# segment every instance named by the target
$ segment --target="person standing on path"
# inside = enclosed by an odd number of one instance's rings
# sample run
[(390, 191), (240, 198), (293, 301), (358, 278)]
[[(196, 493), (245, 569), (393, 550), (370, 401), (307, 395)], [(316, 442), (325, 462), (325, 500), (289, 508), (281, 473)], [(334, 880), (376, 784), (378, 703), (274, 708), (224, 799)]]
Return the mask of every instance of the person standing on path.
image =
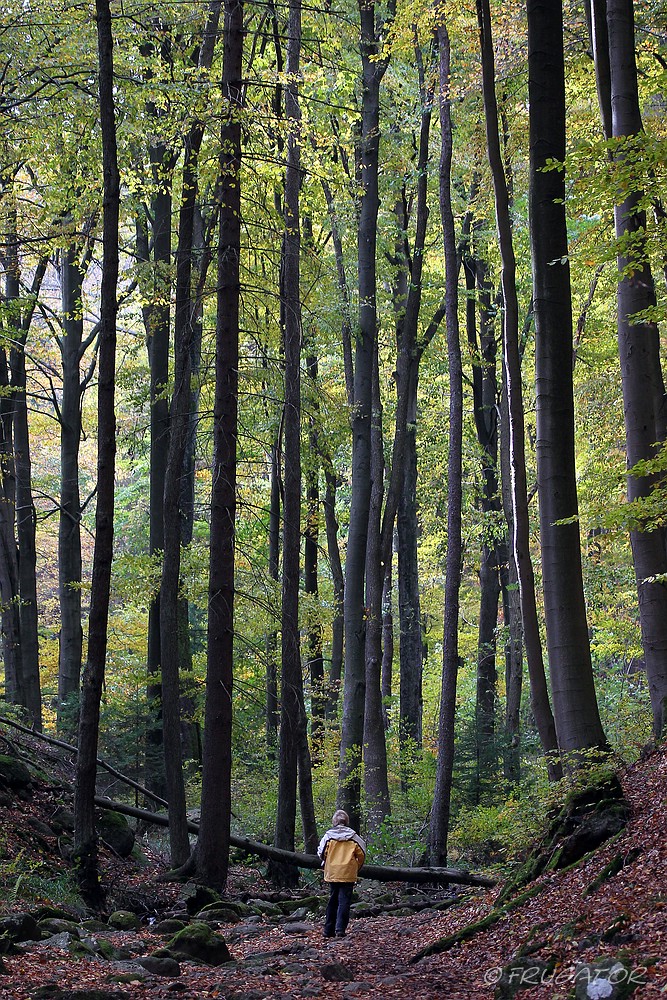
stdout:
[(349, 825), (349, 815), (343, 810), (337, 810), (332, 817), (332, 826), (324, 835), (319, 844), (317, 853), (323, 864), (325, 882), (329, 883), (330, 895), (326, 911), (323, 934), (325, 938), (335, 937), (344, 937), (349, 920), (352, 895), (359, 871), (365, 859), (366, 847), (364, 841)]

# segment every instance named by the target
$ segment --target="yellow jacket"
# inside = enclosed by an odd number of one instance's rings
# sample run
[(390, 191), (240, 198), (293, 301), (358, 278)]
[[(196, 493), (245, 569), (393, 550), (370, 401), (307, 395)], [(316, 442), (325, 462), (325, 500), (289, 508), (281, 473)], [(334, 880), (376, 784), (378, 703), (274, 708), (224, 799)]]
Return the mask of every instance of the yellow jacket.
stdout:
[(329, 882), (356, 882), (359, 870), (363, 864), (365, 857), (365, 846), (363, 840), (349, 828), (339, 826), (327, 832), (320, 843), (318, 853), (324, 862), (324, 881)]

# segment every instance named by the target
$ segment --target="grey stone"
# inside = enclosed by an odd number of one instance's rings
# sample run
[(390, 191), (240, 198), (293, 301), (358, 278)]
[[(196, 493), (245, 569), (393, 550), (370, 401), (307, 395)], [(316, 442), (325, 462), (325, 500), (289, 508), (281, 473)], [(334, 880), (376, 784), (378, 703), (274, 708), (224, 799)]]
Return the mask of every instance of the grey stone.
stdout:
[(341, 963), (330, 963), (322, 966), (321, 971), (322, 976), (326, 981), (333, 982), (351, 982), (354, 978), (353, 972)]
[(161, 958), (154, 956), (146, 956), (137, 960), (137, 963), (147, 971), (155, 975), (173, 978), (177, 977), (181, 975), (181, 969), (179, 963), (175, 960), (167, 957)]

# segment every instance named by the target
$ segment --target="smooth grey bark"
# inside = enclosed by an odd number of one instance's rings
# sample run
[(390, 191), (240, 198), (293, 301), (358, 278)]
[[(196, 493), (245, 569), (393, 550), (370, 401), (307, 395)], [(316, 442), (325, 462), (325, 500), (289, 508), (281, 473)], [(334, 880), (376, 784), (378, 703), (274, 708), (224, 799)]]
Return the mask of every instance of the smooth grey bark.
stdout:
[(342, 671), (344, 643), (344, 578), (338, 541), (338, 523), (336, 515), (336, 477), (330, 457), (322, 455), (326, 485), (324, 503), (324, 509), (328, 559), (333, 582), (334, 598), (334, 608), (332, 624), (332, 635), (331, 656), (326, 685), (327, 689), (325, 714), (327, 719), (334, 719), (337, 711)]
[[(301, 380), (300, 376), (301, 342), (300, 259), (301, 248), (299, 191), (300, 187), (300, 126), (301, 118), (298, 94), (301, 40), (301, 0), (290, 0), (289, 9), (285, 96), (285, 111), (288, 130), (285, 175), (281, 302), (284, 334), (284, 469), (283, 560), (281, 614), (282, 634), (281, 704), (278, 771), (278, 796), (274, 846), (287, 850), (294, 850), (298, 764), (303, 780), (307, 781), (310, 767), (306, 737), (306, 726), (300, 650), (299, 617), (301, 478)], [(293, 871), (286, 870), (275, 876), (288, 885), (293, 883)]]
[[(311, 397), (308, 435), (309, 457), (306, 473), (306, 495), (307, 509), (304, 536), (304, 591), (316, 608), (319, 600), (318, 563), (320, 523), (319, 458), (319, 407), (317, 398), (318, 386), (318, 366), (317, 359), (310, 344), (305, 362)], [(318, 611), (310, 611), (307, 632), (307, 645), (308, 651), (306, 667), (310, 682), (311, 712), (311, 733), (314, 757), (322, 740), (326, 707), (326, 700), (322, 638), (322, 627)]]
[(376, 293), (376, 263), (380, 126), (380, 86), (387, 64), (387, 57), (380, 54), (380, 40), (377, 32), (375, 3), (359, 4), (362, 73), (361, 130), (358, 155), (361, 192), (358, 223), (358, 281), (359, 311), (354, 363), (354, 382), (352, 416), (352, 486), (345, 572), (344, 616), (345, 630), (345, 667), (338, 795), (339, 804), (348, 812), (352, 826), (358, 830), (361, 816), (361, 762), (364, 724), (366, 612), (365, 607), (365, 578), (371, 492), (371, 431), (373, 362), (377, 347), (378, 327)]
[(12, 202), (6, 216), (7, 227), (3, 255), (6, 274), (6, 297), (9, 307), (7, 338), (9, 345), (9, 371), (5, 368), (3, 376), (9, 383), (2, 410), (5, 440), (13, 452), (5, 458), (6, 469), (2, 484), (8, 488), (2, 503), (7, 503), (5, 530), (7, 534), (3, 547), (5, 566), (3, 573), (5, 588), (11, 603), (5, 610), (3, 595), (3, 614), (10, 628), (4, 647), (10, 653), (8, 665), (9, 692), (14, 691), (16, 703), (23, 706), (34, 727), (40, 732), (42, 723), (37, 620), (35, 517), (32, 495), (30, 449), (26, 395), (25, 346), (37, 297), (46, 268), (46, 259), (38, 262), (29, 296), (24, 306), (21, 297), (16, 207)]
[[(183, 864), (190, 855), (182, 761), (179, 643), (173, 639), (178, 636), (180, 620), (181, 510), (181, 483), (190, 425), (191, 383), (193, 347), (197, 334), (198, 298), (202, 291), (201, 286), (193, 296), (193, 252), (198, 195), (198, 159), (204, 132), (203, 122), (194, 121), (185, 139), (181, 204), (179, 214), (174, 331), (174, 384), (169, 417), (168, 449), (164, 474), (163, 517), (163, 561), (160, 588), (160, 646), (162, 731), (166, 785), (170, 819), (170, 852), (173, 866)], [(199, 70), (206, 73), (211, 66), (221, 7), (220, 0), (210, 4), (199, 57)]]
[(390, 703), (392, 695), (393, 677), (394, 635), (393, 602), (393, 568), (391, 560), (385, 570), (382, 595), (382, 651), (381, 680), (382, 716), (385, 729), (389, 728), (391, 715), (390, 708)]
[[(614, 210), (616, 234), (619, 244), (618, 263), (619, 279), (617, 296), (619, 353), (622, 379), (627, 462), (629, 468), (656, 455), (656, 444), (664, 440), (665, 392), (660, 356), (660, 339), (657, 324), (640, 316), (656, 305), (654, 282), (646, 245), (646, 217), (641, 179), (637, 178), (634, 187)], [(667, 730), (667, 585), (664, 581), (667, 565), (664, 529), (631, 530), (630, 536), (637, 585), (642, 642), (652, 708), (654, 737), (659, 740)], [(639, 105), (634, 36), (634, 16), (632, 0), (606, 0), (611, 92), (612, 137), (621, 140), (640, 136), (643, 130)], [(629, 473), (627, 481), (628, 500), (632, 502), (651, 495), (655, 478)], [(617, 162), (622, 165), (626, 157), (622, 142), (615, 153)]]
[[(151, 200), (150, 221), (152, 240), (145, 239), (148, 245), (152, 244), (152, 300), (142, 306), (150, 375), (149, 525), (149, 553), (154, 556), (164, 550), (164, 500), (167, 459), (169, 448), (169, 401), (167, 397), (171, 324), (170, 293), (172, 187), (173, 155), (164, 143), (153, 141), (149, 149), (152, 177), (155, 190)], [(149, 605), (147, 663), (147, 700), (152, 709), (147, 737), (146, 781), (149, 786), (161, 795), (166, 793), (163, 750), (160, 620), (160, 593), (159, 589)], [(158, 117), (154, 108), (148, 110), (158, 129)]]
[(500, 509), (498, 490), (498, 420), (496, 366), (496, 342), (490, 311), (490, 294), (487, 265), (474, 255), (476, 249), (471, 246), (463, 261), (466, 286), (466, 320), (467, 338), (473, 361), (473, 412), (480, 458), (482, 478), (480, 504), (485, 521), (481, 546), (479, 576), (480, 593), (475, 714), (477, 771), (474, 794), (479, 802), (484, 782), (493, 781), (497, 756), (496, 733), (496, 697), (497, 691), (496, 638), (499, 599), (501, 591), (499, 541), (495, 536), (498, 531), (487, 523), (495, 522)]
[(441, 147), (439, 182), (439, 195), (444, 247), (447, 348), (449, 373), (449, 405), (447, 531), (447, 549), (445, 573), (445, 598), (443, 640), (443, 662), (438, 731), (438, 752), (435, 787), (429, 832), (430, 863), (440, 865), (446, 862), (450, 817), (454, 752), (456, 693), (459, 662), (458, 638), (459, 600), (461, 578), (462, 544), (461, 510), (462, 506), (462, 457), (463, 379), (458, 316), (458, 263), (451, 195), (451, 175), (453, 144), (450, 85), (451, 77), (450, 40), (446, 24), (442, 20), (437, 29), (439, 52), (439, 84)]
[[(419, 589), (418, 557), (417, 466), (418, 379), (420, 362), (438, 328), (445, 309), (438, 310), (423, 334), (419, 331), (422, 287), (422, 274), (429, 213), (428, 199), (429, 147), (435, 84), (437, 49), (431, 46), (429, 67), (425, 65), (421, 48), (415, 43), (415, 61), (417, 66), (421, 109), (416, 162), (416, 189), (411, 199), (404, 194), (398, 211), (401, 237), (397, 243), (396, 254), (399, 265), (394, 295), (397, 314), (396, 332), (397, 344), (396, 384), (399, 404), (397, 408), (397, 432), (391, 470), (399, 493), (397, 509), (400, 688), (400, 719), (399, 738), (404, 759), (410, 746), (422, 747), (422, 677), (425, 648)], [(411, 253), (407, 238), (408, 220), (405, 206), (415, 200), (415, 234)], [(406, 775), (402, 768), (402, 781), (404, 788)]]
[(547, 161), (565, 161), (565, 90), (562, 3), (527, 0), (528, 33), (530, 157), (530, 226), (536, 344), (537, 457), (543, 585), (550, 673), (558, 746), (564, 752), (606, 747), (596, 699), (583, 590), (574, 449), (574, 412), (572, 370), (572, 310), (565, 205), (565, 179), (563, 169), (544, 170)]
[(79, 720), (78, 749), (74, 794), (74, 851), (82, 894), (89, 904), (99, 904), (102, 893), (99, 881), (95, 819), (96, 762), (99, 733), (100, 704), (105, 671), (113, 541), (114, 493), (116, 441), (115, 434), (115, 383), (117, 286), (119, 267), (119, 228), (120, 182), (117, 154), (116, 123), (114, 100), (112, 23), (109, 0), (96, 0), (99, 101), (102, 145), (103, 187), (102, 271), (98, 349), (98, 434), (96, 527), (90, 603), (87, 659), (83, 672)]
[[(553, 778), (558, 776), (560, 765), (553, 759), (557, 746), (556, 731), (548, 694), (538, 622), (533, 568), (530, 552), (530, 531), (526, 474), (524, 414), (522, 390), (518, 305), (516, 287), (516, 269), (510, 213), (510, 198), (500, 146), (498, 109), (495, 85), (495, 65), (488, 0), (478, 0), (477, 8), (482, 60), (487, 147), (493, 180), (496, 220), (502, 263), (501, 281), (503, 298), (503, 365), (504, 395), (508, 420), (507, 462), (511, 486), (512, 520), (512, 552), (519, 588), (523, 630), (530, 683), (531, 704), (543, 749), (550, 760), (549, 766)], [(512, 657), (516, 657), (518, 636), (515, 624), (512, 642)], [(519, 667), (515, 660), (515, 677)]]
[[(22, 684), (27, 712), (36, 730), (41, 731), (42, 725), (37, 604), (36, 561), (36, 516), (32, 492), (32, 478), (26, 388), (25, 345), (30, 322), (29, 316), (21, 315), (16, 337), (10, 352), (12, 413), (16, 485), (16, 533), (18, 548), (19, 617), (20, 629)], [(44, 263), (41, 268), (42, 276), (46, 268)]]
[(59, 597), (60, 615), (58, 690), (58, 729), (64, 725), (63, 706), (69, 699), (78, 694), (81, 674), (83, 639), (81, 589), (82, 573), (81, 530), (82, 509), (79, 484), (79, 453), (81, 438), (81, 405), (82, 383), (80, 368), (84, 337), (82, 306), (83, 273), (80, 247), (73, 243), (62, 250), (60, 273), (63, 336), (58, 339), (62, 362), (62, 394), (59, 408), (60, 428), (60, 504), (58, 538)]
[(0, 389), (6, 390), (0, 394), (0, 466), (2, 493), (0, 503), (0, 597), (2, 601), (2, 632), (5, 690), (5, 698), (11, 704), (23, 705), (25, 700), (22, 682), (19, 611), (18, 606), (19, 585), (18, 580), (18, 552), (15, 537), (15, 483), (13, 437), (13, 428), (9, 403), (9, 368), (4, 347), (0, 347)]
[(234, 616), (234, 592), (239, 336), (241, 217), (241, 110), (243, 106), (243, 0), (224, 0), (224, 51), (221, 89), (228, 111), (221, 124), (219, 164), (220, 218), (218, 248), (214, 422), (214, 450), (212, 474), (209, 586), (209, 610), (204, 737), (202, 771), (201, 821), (196, 851), (196, 869), (207, 884), (219, 889), (226, 885), (229, 863), (231, 804), (231, 762)]
[(363, 737), (364, 787), (368, 831), (377, 831), (390, 812), (385, 733), (381, 694), (382, 632), (383, 628), (382, 603), (385, 565), (382, 552), (381, 517), (384, 488), (384, 466), (381, 401), (379, 388), (378, 359), (376, 350), (373, 362), (371, 434), (371, 494), (369, 512), (366, 560), (366, 606), (364, 730)]
[[(279, 710), (277, 654), (277, 631), (272, 627), (265, 636), (266, 680), (266, 703), (265, 726), (267, 749), (271, 757), (275, 756), (278, 740)], [(271, 443), (270, 458), (270, 496), (268, 546), (268, 567), (269, 577), (277, 583), (280, 578), (279, 560), (280, 556), (280, 517), (281, 505), (280, 482), (280, 445), (277, 439)]]

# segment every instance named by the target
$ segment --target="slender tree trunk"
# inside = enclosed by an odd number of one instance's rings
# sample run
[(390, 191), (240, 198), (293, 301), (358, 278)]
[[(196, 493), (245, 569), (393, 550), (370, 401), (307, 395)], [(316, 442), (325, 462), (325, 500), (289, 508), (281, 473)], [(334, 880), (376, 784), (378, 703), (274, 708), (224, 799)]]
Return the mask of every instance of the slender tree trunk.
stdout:
[(63, 377), (60, 411), (60, 506), (58, 540), (59, 590), (60, 618), (58, 690), (58, 728), (67, 731), (76, 721), (68, 714), (63, 714), (63, 709), (68, 700), (78, 695), (81, 673), (83, 640), (81, 594), (82, 568), (81, 535), (81, 503), (79, 485), (79, 453), (81, 437), (81, 378), (80, 367), (83, 336), (82, 294), (83, 275), (79, 263), (79, 248), (73, 243), (62, 251), (61, 274), (61, 296), (64, 336), (59, 339)]
[[(192, 264), (198, 192), (198, 159), (204, 132), (204, 125), (198, 121), (190, 127), (185, 145), (176, 273), (176, 299), (174, 333), (174, 387), (171, 404), (167, 459), (164, 474), (163, 518), (164, 528), (163, 545), (164, 551), (160, 593), (160, 644), (163, 748), (170, 823), (169, 832), (172, 864), (178, 866), (185, 862), (190, 854), (182, 760), (179, 643), (173, 639), (179, 635), (179, 601), (181, 550), (181, 482), (190, 423), (192, 349), (197, 333), (198, 304), (192, 293)], [(220, 2), (210, 3), (199, 60), (199, 69), (206, 71), (211, 67), (220, 11)]]
[[(275, 756), (278, 740), (279, 707), (277, 665), (277, 630), (271, 627), (265, 638), (266, 674), (266, 736), (267, 748), (271, 757)], [(275, 583), (279, 580), (280, 537), (280, 511), (281, 507), (280, 484), (280, 449), (278, 436), (271, 445), (270, 462), (270, 500), (268, 541), (269, 545), (269, 576)]]
[(389, 728), (390, 722), (390, 702), (392, 695), (393, 675), (394, 637), (393, 602), (393, 581), (392, 562), (390, 561), (386, 567), (382, 595), (382, 654), (381, 677), (382, 715), (385, 730)]
[(332, 640), (330, 665), (326, 684), (327, 690), (325, 711), (327, 719), (334, 719), (337, 711), (343, 660), (344, 636), (344, 577), (338, 544), (338, 524), (336, 516), (336, 477), (329, 458), (325, 462), (325, 473), (326, 487), (324, 507), (327, 548), (334, 592), (334, 610), (332, 624)]
[(401, 740), (420, 748), (422, 743), (422, 689), (423, 641), (417, 552), (419, 530), (417, 512), (417, 377), (415, 372), (414, 378), (409, 380), (406, 390), (410, 394), (407, 418), (406, 453), (404, 471), (404, 484), (397, 518), (398, 534), (398, 591), (400, 654), (400, 728)]
[[(523, 632), (520, 597), (520, 586), (515, 553), (515, 525), (512, 498), (512, 474), (510, 468), (510, 442), (509, 411), (507, 397), (507, 380), (503, 378), (500, 406), (500, 459), (503, 511), (508, 527), (509, 544), (506, 548), (503, 562), (507, 565), (501, 572), (501, 579), (505, 628), (505, 687), (506, 691), (505, 724), (506, 744), (504, 762), (504, 775), (506, 780), (515, 783), (519, 781), (521, 768), (521, 744), (520, 715), (523, 680)], [(555, 744), (555, 727), (552, 720), (553, 739)]]
[[(397, 326), (397, 430), (402, 435), (400, 461), (397, 447), (391, 463), (399, 495), (397, 508), (400, 687), (400, 717), (399, 736), (402, 758), (406, 759), (406, 745), (422, 747), (422, 706), (423, 630), (419, 590), (417, 494), (417, 399), (419, 362), (439, 324), (433, 326), (422, 342), (418, 341), (422, 286), (422, 273), (429, 212), (428, 203), (429, 145), (435, 82), (435, 45), (431, 50), (431, 66), (426, 71), (421, 48), (415, 43), (415, 60), (418, 69), (421, 107), (419, 138), (417, 142), (415, 235), (412, 255), (408, 252), (406, 235), (402, 247), (396, 246), (402, 271), (396, 297), (403, 306), (403, 315)], [(402, 767), (402, 781), (405, 791), (406, 771)], [(407, 218), (401, 227), (407, 231)]]
[[(169, 376), (170, 318), (170, 286), (167, 272), (171, 265), (171, 156), (164, 143), (152, 143), (150, 150), (153, 181), (157, 189), (152, 199), (151, 209), (153, 244), (153, 301), (143, 308), (150, 373), (150, 455), (149, 478), (149, 551), (152, 556), (164, 550), (164, 505), (165, 483), (169, 450), (169, 404), (166, 394)], [(163, 726), (161, 695), (160, 592), (158, 591), (149, 607), (147, 664), (147, 699), (152, 708), (147, 751), (147, 786), (162, 796), (168, 794), (165, 783), (163, 756)]]
[[(7, 300), (10, 308), (9, 335), (11, 346), (9, 355), (10, 369), (9, 397), (6, 406), (6, 418), (11, 427), (13, 454), (10, 509), (16, 521), (7, 527), (13, 541), (16, 528), (15, 550), (17, 554), (16, 575), (17, 589), (14, 612), (19, 647), (15, 665), (20, 671), (16, 679), (16, 690), (33, 726), (41, 732), (41, 704), (37, 621), (35, 515), (32, 497), (30, 452), (26, 396), (25, 346), (34, 307), (23, 310), (21, 301), (16, 208), (12, 205), (7, 215), (7, 227), (5, 263)], [(38, 266), (33, 291), (38, 292), (45, 269), (45, 263)]]
[(447, 549), (445, 579), (445, 600), (443, 642), (443, 664), (438, 733), (438, 753), (435, 788), (429, 835), (430, 862), (436, 866), (446, 862), (450, 816), (454, 749), (456, 693), (459, 661), (458, 639), (459, 599), (462, 566), (462, 536), (461, 519), (462, 497), (462, 441), (463, 385), (458, 316), (458, 264), (451, 195), (451, 173), (453, 142), (450, 88), (451, 75), (450, 44), (447, 28), (444, 22), (437, 27), (440, 59), (440, 105), (441, 147), (439, 191), (445, 258), (446, 310), (447, 344), (450, 386), (447, 527)]
[(2, 495), (0, 499), (0, 595), (2, 602), (2, 633), (6, 700), (11, 704), (23, 705), (25, 701), (22, 683), (19, 607), (18, 554), (14, 533), (16, 491), (14, 465), (13, 428), (11, 417), (9, 385), (9, 371), (5, 349), (0, 346), (0, 389), (6, 390), (0, 393), (0, 465), (2, 477)]
[(530, 204), (536, 351), (537, 452), (542, 569), (550, 671), (558, 743), (562, 752), (606, 745), (596, 701), (583, 590), (574, 449), (574, 412), (572, 371), (572, 311), (565, 206), (564, 170), (543, 170), (548, 160), (563, 162), (565, 155), (565, 92), (562, 5), (556, 2), (545, 5), (539, 0), (528, 0), (530, 135)]
[(348, 813), (352, 827), (359, 829), (361, 816), (361, 753), (364, 726), (366, 625), (365, 576), (371, 495), (371, 470), (372, 452), (371, 435), (373, 363), (377, 347), (376, 262), (380, 125), (380, 85), (387, 63), (380, 55), (375, 22), (375, 3), (360, 3), (362, 87), (361, 132), (359, 154), (361, 193), (358, 227), (358, 269), (359, 323), (354, 362), (354, 404), (352, 410), (352, 488), (345, 573), (344, 617), (345, 625), (345, 668), (338, 798), (340, 804)]
[(37, 606), (36, 565), (36, 516), (33, 499), (29, 432), (26, 399), (25, 344), (27, 330), (22, 330), (20, 336), (11, 352), (13, 417), (16, 484), (16, 528), (19, 558), (19, 602), (22, 684), (27, 712), (34, 728), (41, 732), (42, 727)]
[(530, 532), (526, 475), (524, 419), (518, 330), (519, 326), (516, 286), (516, 269), (509, 206), (509, 195), (499, 139), (494, 60), (488, 0), (478, 0), (478, 17), (483, 64), (483, 87), (487, 133), (487, 146), (493, 179), (497, 228), (502, 260), (503, 326), (503, 362), (504, 388), (507, 405), (509, 438), (508, 442), (513, 522), (513, 539), (512, 554), (518, 578), (523, 627), (530, 682), (531, 704), (544, 752), (549, 756), (552, 777), (558, 777), (560, 765), (553, 758), (557, 748), (556, 731), (548, 695), (537, 614), (533, 568), (530, 553)]
[[(635, 188), (615, 210), (616, 235), (622, 248), (618, 256), (618, 339), (623, 391), (627, 462), (630, 468), (655, 456), (655, 443), (660, 441), (664, 417), (665, 400), (658, 327), (653, 321), (633, 319), (656, 306), (655, 290), (646, 245), (646, 214), (641, 205), (646, 201), (638, 178)], [(653, 716), (653, 732), (657, 740), (667, 732), (667, 585), (664, 581), (667, 565), (664, 531), (647, 529), (630, 533), (638, 593), (641, 631)], [(634, 17), (632, 0), (607, 0), (607, 13), (613, 138), (630, 138), (642, 134), (634, 43)], [(652, 477), (632, 474), (628, 474), (628, 501), (634, 501), (649, 496), (655, 484)], [(623, 163), (625, 155), (622, 144), (617, 153), (618, 163)]]
[(105, 670), (113, 540), (115, 453), (115, 375), (119, 224), (120, 182), (117, 157), (116, 124), (114, 101), (112, 24), (109, 0), (96, 0), (99, 78), (99, 97), (103, 166), (103, 261), (101, 289), (98, 370), (98, 439), (96, 529), (90, 605), (87, 661), (83, 672), (74, 799), (74, 847), (82, 893), (89, 902), (98, 903), (101, 893), (99, 884), (94, 809), (100, 702)]
[(243, 0), (225, 0), (222, 96), (227, 103), (228, 113), (222, 124), (219, 162), (220, 174), (220, 221), (218, 255), (216, 343), (216, 374), (214, 408), (214, 453), (212, 473), (208, 642), (201, 809), (201, 821), (197, 846), (197, 869), (208, 885), (224, 889), (228, 875), (231, 808), (231, 769), (236, 485), (236, 460), (238, 425), (238, 386), (241, 218), (241, 112), (243, 101)]
[(309, 353), (306, 359), (306, 368), (311, 385), (312, 399), (311, 405), (313, 412), (309, 419), (309, 462), (307, 470), (307, 518), (304, 536), (304, 590), (312, 602), (309, 612), (307, 669), (310, 681), (311, 701), (311, 732), (314, 755), (319, 752), (323, 733), (326, 703), (322, 638), (322, 630), (319, 609), (318, 562), (320, 516), (318, 416), (317, 392), (318, 368), (316, 355)]
[[(287, 54), (287, 83), (285, 89), (285, 110), (289, 130), (285, 179), (285, 228), (283, 247), (283, 288), (285, 365), (283, 573), (282, 590), (282, 655), (278, 798), (276, 821), (275, 847), (293, 851), (295, 834), (297, 763), (301, 775), (300, 789), (307, 796), (310, 769), (300, 653), (299, 610), (301, 479), (300, 447), (301, 407), (300, 361), (301, 357), (300, 228), (299, 195), (301, 177), (300, 160), (300, 128), (301, 118), (298, 95), (301, 39), (301, 0), (290, 0)], [(281, 872), (281, 880), (291, 885), (297, 875), (294, 869)], [(304, 821), (311, 814), (310, 804), (305, 801)], [(303, 826), (310, 828), (314, 824), (305, 822)]]
[(366, 560), (366, 610), (364, 736), (364, 784), (368, 829), (372, 832), (376, 831), (390, 812), (385, 735), (381, 695), (382, 634), (382, 600), (384, 577), (384, 566), (381, 550), (382, 542), (380, 520), (384, 487), (384, 461), (382, 441), (382, 408), (380, 399), (377, 351), (373, 363), (373, 394), (371, 440), (371, 493)]
[[(477, 773), (474, 791), (479, 802), (483, 784), (493, 783), (497, 756), (496, 737), (496, 696), (497, 692), (496, 637), (500, 591), (500, 572), (497, 544), (493, 525), (500, 509), (498, 490), (496, 344), (490, 312), (490, 296), (486, 265), (469, 255), (463, 261), (467, 292), (466, 309), (467, 339), (473, 358), (473, 409), (481, 462), (482, 480), (480, 503), (485, 520), (479, 569), (480, 603), (478, 636), (476, 702), (476, 741)], [(479, 335), (477, 318), (479, 313)]]

